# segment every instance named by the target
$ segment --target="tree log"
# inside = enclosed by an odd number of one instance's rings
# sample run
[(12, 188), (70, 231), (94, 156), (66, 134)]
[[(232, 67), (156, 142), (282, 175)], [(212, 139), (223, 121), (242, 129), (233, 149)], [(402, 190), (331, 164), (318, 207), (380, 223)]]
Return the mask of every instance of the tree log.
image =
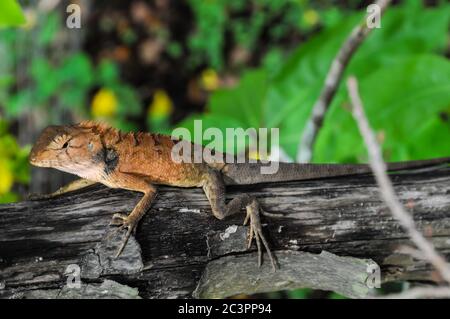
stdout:
[[(254, 248), (246, 249), (247, 228), (242, 225), (244, 214), (220, 221), (214, 218), (202, 190), (159, 187), (159, 196), (137, 229), (136, 240), (132, 237), (119, 259), (112, 258), (124, 233), (114, 231), (109, 225), (113, 212), (130, 212), (142, 194), (97, 185), (52, 199), (28, 201), (0, 206), (0, 297), (4, 298), (84, 297), (113, 296), (126, 297), (128, 290), (130, 298), (160, 298), (225, 297), (240, 293), (255, 293), (304, 287), (337, 291), (349, 297), (363, 297), (370, 293), (366, 283), (371, 274), (365, 269), (374, 262), (381, 266), (381, 278), (383, 282), (403, 280), (437, 283), (440, 279), (427, 263), (407, 255), (400, 247), (412, 244), (379, 198), (376, 184), (370, 174), (318, 180), (229, 187), (226, 192), (228, 200), (243, 192), (256, 196), (267, 211), (282, 214), (279, 218), (263, 217), (264, 230), (281, 267), (274, 274), (266, 257), (261, 268), (257, 268), (257, 255)], [(450, 168), (442, 167), (432, 170), (414, 170), (391, 175), (398, 196), (413, 215), (419, 229), (423, 231), (441, 253), (448, 258), (450, 254)], [(81, 271), (81, 291), (67, 293), (67, 282), (76, 282), (78, 265)], [(104, 286), (120, 287), (120, 291), (105, 294)]]

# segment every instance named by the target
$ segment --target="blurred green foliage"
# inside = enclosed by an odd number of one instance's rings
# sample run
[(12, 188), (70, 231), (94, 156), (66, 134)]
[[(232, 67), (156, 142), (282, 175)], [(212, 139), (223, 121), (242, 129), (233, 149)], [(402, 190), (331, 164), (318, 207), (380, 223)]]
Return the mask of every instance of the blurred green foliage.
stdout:
[[(122, 81), (117, 64), (113, 61), (104, 59), (95, 66), (89, 55), (79, 51), (71, 52), (63, 50), (60, 43), (62, 38), (61, 30), (65, 29), (64, 21), (58, 12), (50, 12), (44, 16), (38, 12), (31, 11), (30, 18), (25, 27), (1, 29), (0, 32), (0, 95), (0, 202), (14, 202), (20, 198), (12, 189), (15, 184), (27, 184), (29, 180), (29, 165), (27, 159), (30, 146), (19, 148), (15, 136), (7, 132), (7, 122), (12, 122), (27, 113), (37, 112), (41, 125), (60, 122), (61, 114), (66, 110), (78, 118), (97, 118), (109, 121), (113, 125), (127, 131), (138, 127), (126, 119), (129, 116), (135, 116), (141, 113), (141, 103), (134, 89)], [(114, 107), (104, 99), (97, 99), (97, 109), (92, 108), (94, 100), (90, 101), (93, 91), (101, 92), (112, 92)], [(2, 1), (0, 5), (0, 13), (6, 2)], [(1, 19), (5, 12), (1, 12)]]
[[(27, 159), (30, 147), (20, 148), (14, 136), (8, 133), (8, 127), (6, 122), (0, 117), (0, 203), (14, 202), (18, 199), (18, 195), (12, 191), (14, 183), (20, 183), (27, 184), (29, 181), (29, 170)], [(5, 0), (0, 2), (0, 27), (6, 27), (20, 25), (24, 23), (25, 19), (20, 7), (15, 0)], [(0, 78), (0, 85), (7, 83), (11, 78), (3, 74)]]
[(289, 298), (294, 299), (307, 299), (308, 297), (308, 295), (310, 295), (312, 291), (313, 290), (308, 288), (305, 288), (301, 289), (297, 289), (290, 291), (288, 291), (288, 294)]
[(8, 127), (6, 122), (0, 118), (0, 203), (14, 202), (18, 199), (18, 195), (12, 191), (14, 183), (28, 184), (29, 177), (28, 154), (30, 150), (30, 147), (25, 147), (21, 148), (17, 143), (15, 137), (8, 132)]
[[(257, 41), (263, 37), (267, 37), (267, 42), (278, 42), (290, 32), (297, 30), (307, 32), (318, 24), (320, 17), (317, 11), (311, 9), (311, 1), (305, 0), (274, 0), (235, 0), (231, 1), (225, 0), (189, 0), (188, 2), (194, 14), (196, 23), (195, 30), (189, 38), (188, 45), (190, 52), (188, 63), (194, 68), (204, 63), (217, 70), (222, 70), (225, 64), (224, 51), (228, 35), (234, 44), (248, 51), (256, 50)], [(268, 64), (275, 60), (278, 64), (282, 58), (281, 51), (275, 46), (268, 51), (264, 62)], [(324, 9), (324, 15), (330, 13)], [(340, 11), (333, 10), (336, 15)]]
[[(58, 115), (63, 110), (70, 110), (76, 117), (89, 118), (92, 110), (88, 109), (90, 93), (94, 88), (105, 88), (112, 91), (117, 99), (117, 108), (108, 120), (117, 126), (128, 130), (135, 127), (125, 121), (126, 117), (136, 115), (142, 111), (139, 99), (133, 88), (122, 81), (116, 64), (109, 60), (103, 60), (95, 67), (91, 57), (85, 53), (79, 52), (68, 53), (58, 46), (58, 41), (61, 41), (61, 31), (65, 28), (63, 19), (58, 12), (50, 12), (44, 17), (37, 14), (37, 22), (24, 29), (14, 29), (0, 30), (0, 49), (6, 58), (0, 61), (0, 70), (7, 75), (0, 78), (0, 96), (2, 100), (0, 107), (7, 120), (16, 118), (25, 112), (40, 110), (45, 112), (49, 115), (46, 119), (49, 123), (58, 121)], [(56, 107), (59, 111), (51, 113)]]
[[(382, 139), (384, 152), (387, 160), (402, 160), (448, 155), (450, 131), (448, 116), (450, 109), (450, 62), (440, 54), (445, 50), (448, 40), (448, 27), (450, 19), (450, 5), (443, 3), (435, 8), (424, 8), (419, 1), (406, 1), (400, 6), (390, 8), (382, 20), (382, 28), (374, 30), (354, 56), (345, 74), (355, 74), (359, 80), (362, 98), (370, 121)], [(362, 13), (354, 13), (334, 23), (325, 23), (322, 31), (300, 46), (282, 66), (278, 72), (272, 73), (264, 67), (246, 72), (236, 88), (219, 90), (212, 95), (208, 104), (208, 112), (202, 115), (193, 115), (179, 125), (192, 128), (193, 119), (204, 119), (203, 127), (257, 127), (280, 128), (280, 141), (282, 148), (294, 159), (299, 139), (312, 107), (318, 97), (327, 71), (337, 51), (354, 26), (362, 20)], [(349, 110), (346, 88), (342, 84), (333, 102), (317, 141), (314, 154), (314, 162), (355, 162), (365, 160), (365, 149)]]
[(0, 3), (0, 27), (5, 27), (21, 25), (25, 23), (25, 18), (23, 14), (19, 5), (16, 0), (2, 0)]

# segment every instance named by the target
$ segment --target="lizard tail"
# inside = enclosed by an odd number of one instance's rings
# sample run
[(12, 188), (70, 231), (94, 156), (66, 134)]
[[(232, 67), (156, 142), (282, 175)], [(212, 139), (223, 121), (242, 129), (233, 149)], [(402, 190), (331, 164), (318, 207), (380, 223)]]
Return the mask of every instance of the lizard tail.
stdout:
[[(243, 185), (263, 183), (293, 181), (317, 179), (350, 175), (371, 173), (371, 167), (367, 164), (308, 164), (272, 162), (266, 164), (260, 163), (230, 163), (225, 165), (222, 169), (224, 180), (227, 185)], [(450, 157), (423, 160), (416, 160), (412, 161), (387, 163), (387, 170), (391, 172), (409, 169), (422, 168), (450, 163)]]

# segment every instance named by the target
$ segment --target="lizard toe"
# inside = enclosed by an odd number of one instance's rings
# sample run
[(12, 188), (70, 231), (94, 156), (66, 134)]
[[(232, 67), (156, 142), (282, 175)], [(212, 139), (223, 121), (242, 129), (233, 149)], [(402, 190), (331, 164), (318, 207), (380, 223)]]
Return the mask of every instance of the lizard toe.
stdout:
[(120, 213), (115, 213), (117, 214), (114, 214), (111, 220), (110, 225), (115, 226), (120, 226), (125, 225), (128, 217), (128, 215)]
[(114, 236), (119, 233), (126, 229), (125, 237), (115, 257), (117, 258), (123, 250), (131, 234), (135, 234), (137, 226), (137, 222), (129, 217), (128, 215), (120, 213), (114, 214), (110, 223), (110, 226), (119, 226), (115, 230), (108, 234), (107, 239), (108, 241)]
[(118, 229), (120, 232), (123, 228), (127, 230), (124, 238), (121, 245), (118, 250), (115, 256), (115, 258), (119, 257), (122, 252), (124, 249), (129, 239), (132, 234), (135, 234), (137, 226), (137, 222), (135, 220), (131, 219), (130, 219), (128, 215), (127, 217), (123, 222), (123, 223)]
[(260, 218), (260, 208), (258, 202), (254, 201), (247, 207), (247, 215), (245, 219), (246, 221), (250, 221), (247, 247), (250, 248), (253, 240), (255, 240), (257, 246), (258, 254), (258, 266), (262, 266), (262, 250), (264, 246), (272, 265), (273, 271), (275, 271), (278, 267), (274, 257), (271, 251), (268, 243), (263, 233)]

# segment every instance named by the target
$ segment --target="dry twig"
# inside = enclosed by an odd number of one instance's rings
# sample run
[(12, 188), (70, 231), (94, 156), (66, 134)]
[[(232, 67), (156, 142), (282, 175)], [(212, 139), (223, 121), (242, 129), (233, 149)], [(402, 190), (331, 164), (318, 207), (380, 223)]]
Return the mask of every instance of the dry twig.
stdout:
[[(446, 261), (435, 249), (432, 243), (426, 239), (417, 229), (411, 215), (407, 213), (395, 194), (392, 184), (386, 173), (386, 165), (382, 158), (380, 147), (364, 113), (362, 102), (358, 90), (357, 81), (355, 77), (350, 77), (347, 82), (348, 91), (350, 96), (353, 114), (365, 143), (368, 150), (369, 158), (369, 162), (378, 184), (381, 197), (388, 207), (391, 213), (403, 227), (426, 260), (430, 262), (438, 271), (444, 280), (450, 283), (450, 268)], [(436, 294), (443, 294), (447, 292), (446, 296), (450, 297), (450, 288), (444, 287), (436, 291)], [(415, 294), (411, 292), (411, 297)]]
[[(368, 27), (366, 20), (356, 26), (341, 47), (331, 65), (325, 80), (324, 86), (318, 99), (313, 107), (310, 119), (307, 122), (303, 131), (298, 149), (297, 162), (306, 163), (311, 161), (313, 150), (313, 146), (324, 119), (326, 113), (341, 81), (343, 73), (351, 58), (360, 45), (373, 29)], [(374, 3), (380, 7), (380, 13), (382, 14), (392, 0), (380, 0)]]

